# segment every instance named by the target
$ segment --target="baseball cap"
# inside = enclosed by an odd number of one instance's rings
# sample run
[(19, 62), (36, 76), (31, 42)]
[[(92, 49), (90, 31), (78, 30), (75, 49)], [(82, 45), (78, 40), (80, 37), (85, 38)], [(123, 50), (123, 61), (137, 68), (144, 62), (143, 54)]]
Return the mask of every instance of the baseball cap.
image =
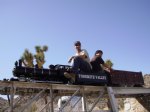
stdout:
[(79, 46), (77, 45), (81, 46), (81, 42), (80, 41), (76, 41), (74, 44), (75, 46)]

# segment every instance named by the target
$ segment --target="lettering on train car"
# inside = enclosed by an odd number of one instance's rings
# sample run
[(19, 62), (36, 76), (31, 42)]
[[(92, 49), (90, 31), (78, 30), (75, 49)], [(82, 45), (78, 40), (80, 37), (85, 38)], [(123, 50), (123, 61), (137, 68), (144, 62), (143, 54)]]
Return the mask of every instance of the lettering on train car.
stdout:
[(97, 79), (106, 80), (106, 76), (101, 76), (91, 75), (87, 75), (79, 74), (79, 78), (90, 79)]

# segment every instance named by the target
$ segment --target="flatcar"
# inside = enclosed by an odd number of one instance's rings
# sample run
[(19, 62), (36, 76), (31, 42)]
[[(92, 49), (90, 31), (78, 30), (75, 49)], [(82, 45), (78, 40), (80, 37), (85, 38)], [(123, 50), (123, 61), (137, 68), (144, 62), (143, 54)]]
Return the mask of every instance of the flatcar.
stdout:
[(32, 67), (34, 68), (26, 67), (25, 67), (20, 64), (18, 66), (18, 64), (16, 61), (15, 67), (13, 71), (13, 75), (18, 79), (12, 78), (12, 80), (25, 81), (45, 82), (54, 83), (70, 84), (83, 85), (99, 85), (118, 86), (143, 86), (144, 84), (143, 75), (142, 77), (142, 72), (135, 72), (119, 70), (113, 70), (110, 72), (105, 71), (105, 70), (98, 73), (80, 73), (76, 74), (75, 82), (71, 82), (71, 80), (66, 78), (64, 75), (64, 71), (65, 73), (66, 71), (71, 73), (71, 66), (67, 65), (63, 65), (59, 64), (55, 65), (50, 65), (49, 68), (40, 68)]
[(140, 87), (144, 85), (144, 79), (142, 73), (143, 72), (135, 72), (131, 71), (119, 70), (113, 70), (111, 71), (109, 77), (110, 75), (110, 79), (111, 81), (110, 82), (112, 86), (134, 86), (139, 87), (140, 85)]

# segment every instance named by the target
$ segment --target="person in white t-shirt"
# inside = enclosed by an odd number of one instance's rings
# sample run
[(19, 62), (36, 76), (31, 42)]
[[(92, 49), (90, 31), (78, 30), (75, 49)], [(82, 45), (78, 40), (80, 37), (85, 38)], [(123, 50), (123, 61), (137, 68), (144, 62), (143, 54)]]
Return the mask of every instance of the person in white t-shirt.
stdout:
[(85, 49), (81, 49), (81, 43), (80, 41), (76, 41), (74, 44), (76, 51), (76, 52), (75, 56), (73, 56), (69, 59), (68, 63), (71, 63), (72, 61), (72, 70), (74, 74), (70, 74), (67, 72), (64, 73), (64, 74), (66, 78), (71, 78), (74, 82), (75, 78), (75, 74), (78, 74), (80, 72), (88, 73), (91, 72), (92, 67), (90, 63), (90, 59), (88, 53)]

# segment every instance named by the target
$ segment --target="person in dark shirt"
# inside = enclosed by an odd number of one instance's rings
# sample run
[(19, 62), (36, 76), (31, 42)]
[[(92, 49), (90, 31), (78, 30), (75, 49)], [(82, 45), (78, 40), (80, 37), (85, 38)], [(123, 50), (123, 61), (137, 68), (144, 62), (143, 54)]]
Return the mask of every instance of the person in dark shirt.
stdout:
[(102, 65), (110, 70), (111, 69), (107, 66), (102, 58), (103, 52), (102, 50), (97, 50), (95, 53), (94, 57), (92, 58), (90, 62), (92, 66), (92, 72), (94, 72), (94, 73), (102, 71), (102, 67), (100, 66)]

